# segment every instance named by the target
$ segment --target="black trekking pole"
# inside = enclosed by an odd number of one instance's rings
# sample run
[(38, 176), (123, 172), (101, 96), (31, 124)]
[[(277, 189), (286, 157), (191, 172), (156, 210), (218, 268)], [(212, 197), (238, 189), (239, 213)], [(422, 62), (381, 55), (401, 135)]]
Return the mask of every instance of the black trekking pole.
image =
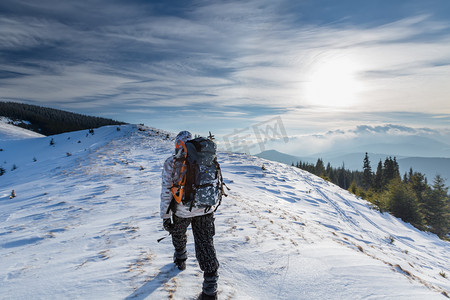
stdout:
[(162, 241), (164, 239), (170, 236), (170, 232), (169, 234), (163, 237), (158, 239), (157, 241), (158, 243)]

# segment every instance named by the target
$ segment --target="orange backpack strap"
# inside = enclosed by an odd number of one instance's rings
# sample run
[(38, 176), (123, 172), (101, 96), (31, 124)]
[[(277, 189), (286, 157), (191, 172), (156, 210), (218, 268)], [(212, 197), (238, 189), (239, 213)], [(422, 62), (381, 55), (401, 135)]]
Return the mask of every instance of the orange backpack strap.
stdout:
[(187, 153), (187, 149), (184, 142), (180, 140), (181, 141), (178, 141), (176, 145), (177, 153), (180, 148), (182, 148), (182, 154), (180, 158), (175, 158), (176, 160), (180, 159), (182, 163), (179, 174), (180, 174), (180, 176), (179, 180), (176, 185), (171, 186), (171, 191), (174, 198), (177, 203), (181, 202), (183, 198), (184, 188), (186, 181), (186, 170), (187, 168), (186, 163)]

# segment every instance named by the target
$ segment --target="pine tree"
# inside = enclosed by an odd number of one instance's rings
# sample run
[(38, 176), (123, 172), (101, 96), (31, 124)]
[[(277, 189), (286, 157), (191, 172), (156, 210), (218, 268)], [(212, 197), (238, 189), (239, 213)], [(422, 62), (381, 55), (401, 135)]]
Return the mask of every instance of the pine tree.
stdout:
[(382, 161), (380, 160), (377, 167), (377, 170), (374, 177), (373, 183), (373, 187), (376, 192), (381, 192), (383, 188), (383, 168)]
[(392, 161), (391, 157), (387, 158), (386, 158), (383, 165), (383, 186), (387, 186), (389, 183), (389, 181), (393, 179), (393, 170)]
[(315, 174), (318, 176), (322, 176), (326, 174), (326, 172), (324, 164), (322, 159), (320, 157), (317, 161), (315, 168)]
[(370, 162), (368, 155), (368, 154), (366, 151), (365, 156), (363, 163), (363, 176), (362, 181), (363, 187), (366, 191), (367, 190), (372, 186), (373, 179), (373, 175), (371, 167)]
[(397, 217), (402, 219), (403, 221), (408, 222), (417, 227), (421, 228), (423, 224), (423, 217), (420, 212), (417, 197), (413, 190), (407, 185), (402, 183), (398, 177), (391, 181), (385, 194), (385, 202), (388, 209), (393, 215)]
[(395, 157), (393, 160), (391, 156), (385, 160), (383, 168), (383, 186), (386, 186), (394, 179), (400, 178), (399, 167)]
[(342, 188), (347, 190), (349, 187), (349, 181), (348, 181), (344, 163), (343, 161), (342, 167), (338, 169), (337, 174), (337, 184)]
[(353, 180), (349, 188), (349, 190), (350, 192), (356, 195), (358, 191), (358, 188), (355, 182)]
[(393, 161), (392, 165), (393, 163), (394, 174), (394, 178), (400, 178), (399, 164), (398, 163), (396, 159), (396, 157), (393, 158)]
[(330, 165), (332, 164), (328, 162), (326, 169), (326, 176), (329, 180), (331, 182), (335, 183), (337, 182), (337, 178), (335, 169)]
[(408, 181), (411, 181), (414, 174), (413, 170), (410, 166), (410, 168), (408, 176)]
[(449, 201), (448, 191), (448, 187), (445, 187), (445, 181), (440, 175), (436, 175), (432, 189), (429, 191), (428, 196), (424, 204), (425, 217), (425, 221), (431, 232), (436, 234), (442, 238), (446, 236), (449, 232), (450, 228), (450, 219), (448, 203)]
[(428, 188), (428, 184), (427, 186), (425, 179), (426, 181), (425, 175), (419, 172), (417, 172), (411, 173), (412, 169), (411, 168), (410, 174), (409, 183), (416, 195), (420, 206), (422, 207), (424, 204), (424, 200), (425, 194)]

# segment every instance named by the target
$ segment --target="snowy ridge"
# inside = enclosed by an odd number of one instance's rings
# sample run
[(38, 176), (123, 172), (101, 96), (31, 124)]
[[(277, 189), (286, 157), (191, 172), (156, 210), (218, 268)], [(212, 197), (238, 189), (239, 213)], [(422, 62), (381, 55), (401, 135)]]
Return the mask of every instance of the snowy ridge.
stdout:
[(5, 117), (0, 116), (0, 142), (4, 142), (5, 141), (23, 139), (29, 138), (44, 137), (41, 134), (28, 130), (22, 128), (8, 123), (8, 122), (12, 121), (11, 120)]
[[(92, 135), (83, 131), (36, 139), (9, 142), (1, 144), (0, 161), (7, 161), (7, 173), (0, 177), (0, 299), (195, 299), (201, 290), (202, 274), (195, 259), (192, 232), (187, 233), (189, 257), (185, 272), (176, 271), (171, 261), (173, 250), (169, 238), (157, 243), (158, 238), (165, 236), (159, 216), (159, 199), (162, 164), (173, 148), (173, 135), (156, 129), (128, 125), (101, 127)], [(449, 244), (430, 234), (421, 232), (390, 215), (380, 213), (370, 208), (369, 204), (305, 171), (250, 156), (220, 152), (219, 158), (227, 185), (232, 189), (216, 213), (216, 230), (215, 243), (220, 263), (219, 299), (445, 299), (450, 292)], [(8, 199), (12, 189), (16, 190), (17, 198)], [(11, 164), (18, 166), (14, 171), (9, 171)]]

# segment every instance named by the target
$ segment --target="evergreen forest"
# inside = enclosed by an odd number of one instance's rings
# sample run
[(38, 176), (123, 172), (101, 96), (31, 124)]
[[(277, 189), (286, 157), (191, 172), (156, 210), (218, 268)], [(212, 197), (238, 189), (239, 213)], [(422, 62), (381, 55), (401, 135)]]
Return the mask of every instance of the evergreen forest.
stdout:
[(53, 135), (66, 132), (90, 129), (108, 125), (121, 125), (126, 123), (99, 117), (88, 116), (56, 109), (14, 102), (4, 102), (0, 101), (0, 115), (8, 118), (14, 121), (14, 125), (45, 135)]

